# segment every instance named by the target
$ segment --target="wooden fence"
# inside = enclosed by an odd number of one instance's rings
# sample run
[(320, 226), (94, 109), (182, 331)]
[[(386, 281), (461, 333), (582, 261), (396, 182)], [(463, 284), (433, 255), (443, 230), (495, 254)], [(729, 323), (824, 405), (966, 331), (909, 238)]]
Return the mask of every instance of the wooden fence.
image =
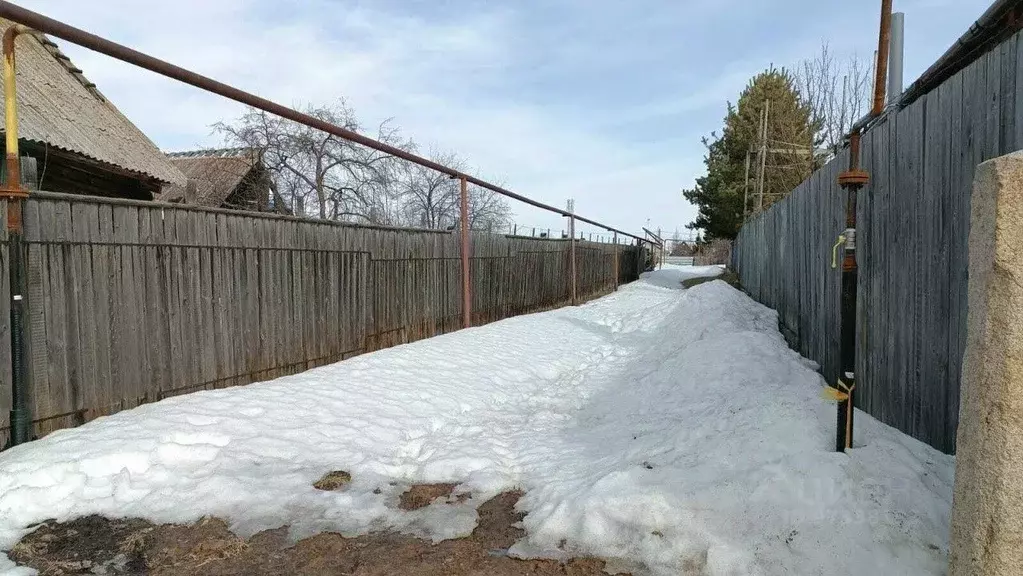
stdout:
[[(291, 374), (366, 352), (455, 330), (461, 327), (459, 238), (455, 232), (365, 227), (266, 215), (35, 192), (25, 206), (25, 237), (28, 244), (29, 349), (33, 418), (37, 435), (176, 394), (244, 384)], [(570, 301), (569, 241), (472, 233), (471, 267), (474, 325), (564, 305)], [(642, 260), (636, 247), (577, 241), (578, 293), (583, 300), (614, 290), (616, 251), (619, 284), (637, 279)], [(9, 309), (0, 305), (0, 446), (7, 443), (11, 402)], [(6, 232), (0, 229), (0, 297), (9, 302)], [(0, 221), (6, 221), (6, 203), (0, 202)]]
[[(858, 194), (857, 236), (858, 288), (857, 349), (857, 406), (889, 424), (947, 453), (954, 452), (958, 419), (960, 375), (966, 334), (969, 211), (974, 171), (978, 163), (1023, 148), (1023, 82), (1018, 82), (1023, 65), (1023, 40), (1016, 34), (910, 105), (888, 115), (862, 137), (862, 163), (872, 179)], [(822, 364), (824, 376), (833, 383), (838, 372), (840, 269), (831, 269), (831, 248), (844, 226), (844, 196), (836, 185), (837, 172), (849, 162), (843, 154), (759, 217), (752, 219), (740, 232), (735, 260), (743, 286), (756, 298), (779, 311), (781, 324), (800, 352)]]

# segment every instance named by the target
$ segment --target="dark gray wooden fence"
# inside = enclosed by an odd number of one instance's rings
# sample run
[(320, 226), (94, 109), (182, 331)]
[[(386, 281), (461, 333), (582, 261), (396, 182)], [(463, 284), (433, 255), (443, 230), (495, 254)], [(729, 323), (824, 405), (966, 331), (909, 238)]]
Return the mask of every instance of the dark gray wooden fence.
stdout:
[[(452, 331), (461, 327), (459, 237), (453, 232), (365, 227), (256, 214), (35, 192), (25, 206), (25, 227), (28, 246), (28, 294), (33, 416), (37, 435), (176, 394), (238, 385), (287, 375), (377, 349)], [(474, 325), (564, 305), (570, 301), (569, 241), (473, 233), (471, 261)], [(585, 300), (614, 290), (617, 249), (619, 284), (637, 279), (641, 260), (636, 247), (577, 242), (578, 294)], [(0, 444), (7, 442), (11, 396), (9, 309), (5, 304), (0, 310)], [(0, 226), (0, 301), (9, 302), (6, 233)], [(6, 204), (0, 201), (0, 221), (6, 220)]]
[[(858, 195), (857, 257), (859, 269), (857, 339), (857, 406), (883, 421), (945, 452), (954, 453), (959, 403), (959, 387), (966, 328), (969, 208), (974, 170), (980, 162), (1023, 148), (1023, 53), (1019, 33), (982, 56), (934, 90), (878, 123), (864, 135), (862, 163), (872, 180)], [(843, 228), (844, 208), (836, 181), (838, 171), (848, 163), (845, 154), (829, 164), (782, 201), (748, 223), (740, 232), (735, 262), (743, 284), (755, 298), (778, 310), (782, 326), (802, 354), (821, 363), (825, 377), (833, 383), (838, 371), (840, 270), (830, 269), (831, 247)]]

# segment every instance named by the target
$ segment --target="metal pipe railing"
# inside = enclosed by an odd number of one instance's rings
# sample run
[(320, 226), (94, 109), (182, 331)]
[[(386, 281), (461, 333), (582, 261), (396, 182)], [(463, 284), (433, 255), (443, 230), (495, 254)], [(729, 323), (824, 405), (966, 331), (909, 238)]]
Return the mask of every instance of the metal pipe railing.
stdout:
[(331, 134), (344, 139), (436, 171), (518, 201), (583, 222), (642, 241), (648, 241), (643, 238), (521, 195), (481, 179), (358, 133), (324, 121), (290, 108), (111, 41), (30, 10), (15, 5), (8, 1), (0, 0), (0, 16), (42, 32), (114, 58), (261, 110)]

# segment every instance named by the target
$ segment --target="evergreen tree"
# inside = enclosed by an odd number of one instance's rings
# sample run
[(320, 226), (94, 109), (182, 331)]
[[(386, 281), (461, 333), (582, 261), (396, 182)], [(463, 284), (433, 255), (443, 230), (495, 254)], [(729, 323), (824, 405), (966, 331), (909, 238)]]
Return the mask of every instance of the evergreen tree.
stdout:
[(761, 115), (766, 103), (770, 102), (768, 115), (763, 203), (764, 209), (783, 197), (811, 174), (817, 163), (811, 153), (818, 127), (810, 108), (799, 93), (794, 76), (786, 70), (772, 67), (753, 78), (741, 94), (736, 105), (729, 102), (724, 128), (720, 137), (715, 132), (703, 141), (708, 150), (705, 159), (707, 174), (697, 179), (695, 188), (682, 192), (686, 199), (698, 207), (698, 216), (689, 228), (706, 230), (706, 239), (721, 238), (734, 238), (742, 224), (745, 188), (745, 164), (748, 151), (754, 151), (750, 158), (750, 179), (748, 208), (752, 211), (757, 208), (756, 181), (759, 170), (758, 155), (761, 143), (760, 129)]

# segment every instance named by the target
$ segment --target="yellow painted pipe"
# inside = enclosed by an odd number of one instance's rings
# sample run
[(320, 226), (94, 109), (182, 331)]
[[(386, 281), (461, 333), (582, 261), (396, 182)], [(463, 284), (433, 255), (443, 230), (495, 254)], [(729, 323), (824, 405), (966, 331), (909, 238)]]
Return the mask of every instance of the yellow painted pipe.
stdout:
[(17, 105), (15, 50), (15, 39), (20, 34), (31, 30), (23, 25), (13, 25), (5, 31), (2, 42), (3, 56), (6, 155), (7, 176), (5, 189), (9, 194), (16, 191), (23, 191), (21, 184), (19, 153), (19, 139)]

